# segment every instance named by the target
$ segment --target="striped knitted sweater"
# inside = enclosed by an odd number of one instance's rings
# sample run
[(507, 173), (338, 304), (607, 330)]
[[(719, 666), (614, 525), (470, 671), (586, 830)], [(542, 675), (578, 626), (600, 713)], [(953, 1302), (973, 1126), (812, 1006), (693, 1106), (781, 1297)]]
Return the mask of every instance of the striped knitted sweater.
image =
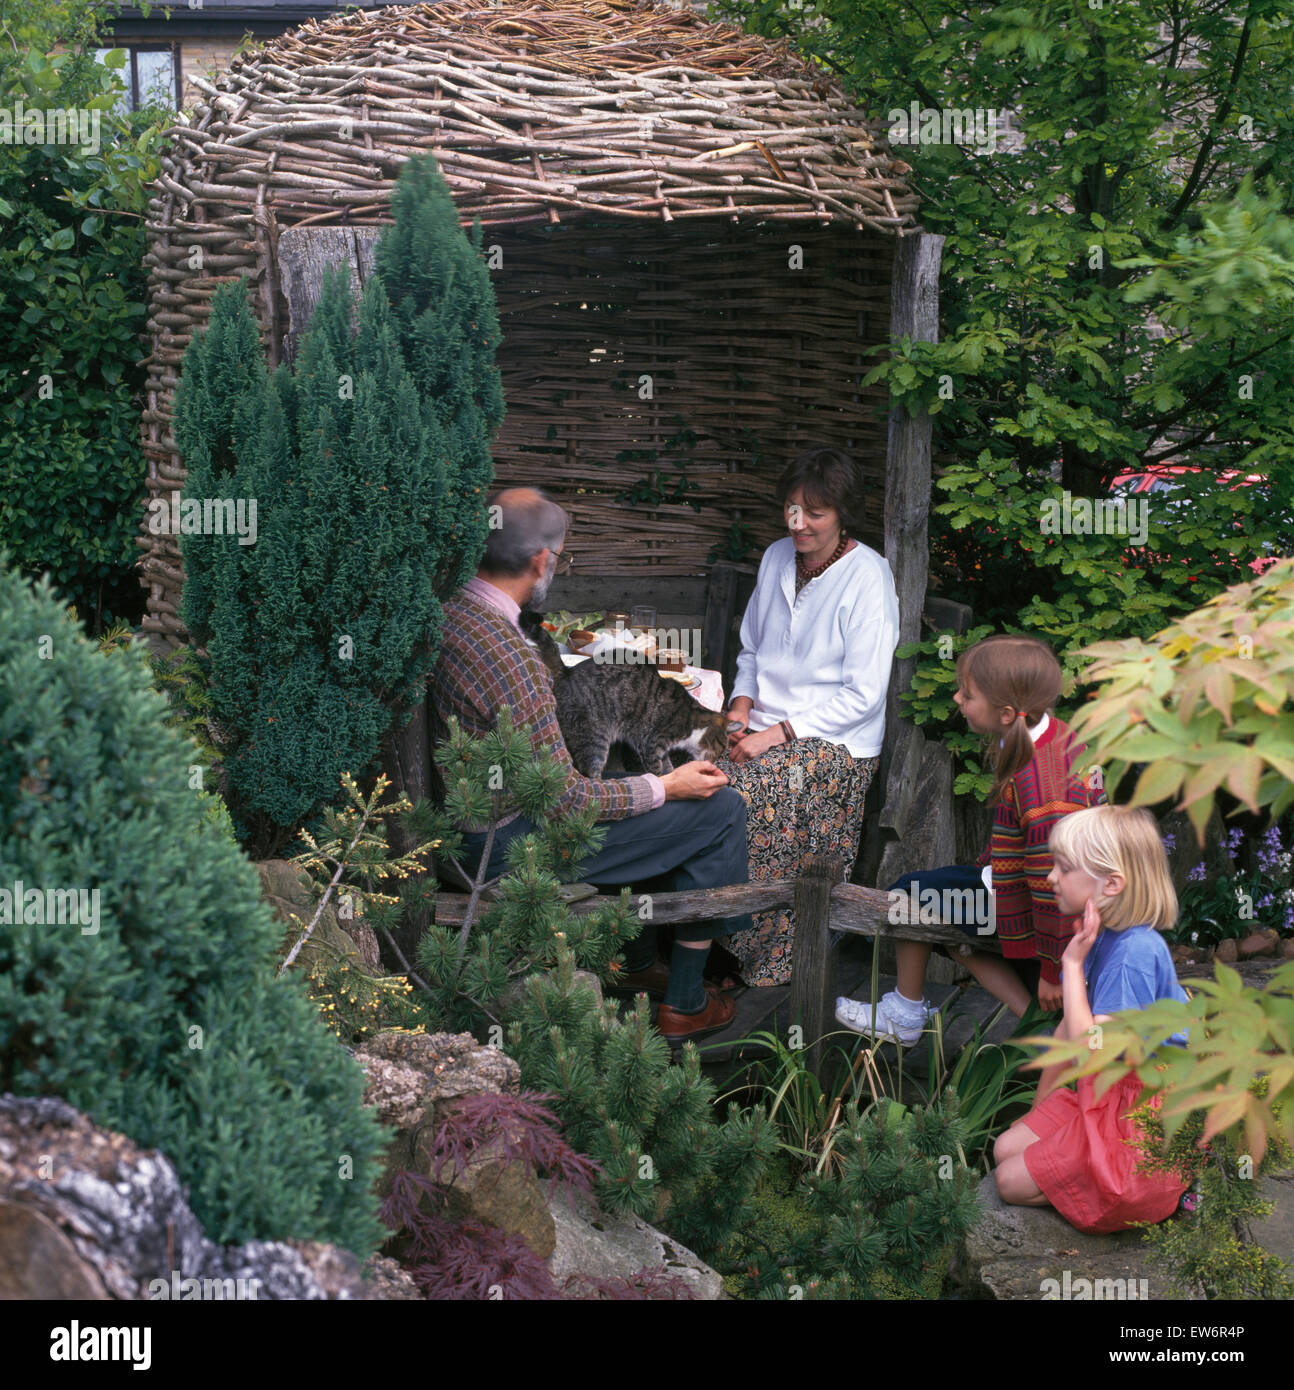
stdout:
[[(444, 604), (441, 652), (428, 683), (429, 694), (442, 721), (455, 716), (468, 736), (480, 736), (493, 731), (499, 711), (507, 707), (517, 728), (528, 726), (536, 756), (551, 755), (564, 771), (564, 786), (553, 814), (559, 818), (579, 813), (594, 805), (598, 820), (618, 820), (653, 809), (652, 783), (644, 776), (599, 781), (583, 778), (572, 763), (558, 723), (551, 676), (521, 634), (501, 612), (462, 591)], [(516, 819), (520, 812), (505, 794), (501, 825)]]
[(1053, 715), (1047, 728), (1034, 745), (1034, 758), (1005, 784), (996, 812), (991, 841), (977, 862), (980, 867), (991, 862), (997, 931), (1006, 958), (1039, 958), (1042, 978), (1053, 984), (1060, 982), (1060, 958), (1076, 926), (1076, 918), (1061, 914), (1054, 893), (1046, 880), (1053, 866), (1048, 845), (1051, 830), (1061, 817), (1105, 801), (1103, 790), (1088, 787), (1086, 779), (1071, 771), (1085, 746), (1072, 743), (1069, 727)]

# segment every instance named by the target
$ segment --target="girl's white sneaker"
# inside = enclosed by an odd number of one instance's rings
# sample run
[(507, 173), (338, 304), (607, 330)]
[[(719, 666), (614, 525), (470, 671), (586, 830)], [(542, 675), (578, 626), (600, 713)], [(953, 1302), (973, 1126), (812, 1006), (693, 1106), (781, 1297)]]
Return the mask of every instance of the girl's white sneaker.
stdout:
[(871, 1003), (844, 997), (837, 997), (835, 1017), (845, 1027), (861, 1034), (873, 1036), (879, 1041), (892, 1041), (906, 1047), (912, 1046), (919, 1040), (926, 1028), (929, 1016), (929, 1005), (924, 999), (919, 1005), (907, 1000), (892, 990), (878, 1002), (874, 1019)]

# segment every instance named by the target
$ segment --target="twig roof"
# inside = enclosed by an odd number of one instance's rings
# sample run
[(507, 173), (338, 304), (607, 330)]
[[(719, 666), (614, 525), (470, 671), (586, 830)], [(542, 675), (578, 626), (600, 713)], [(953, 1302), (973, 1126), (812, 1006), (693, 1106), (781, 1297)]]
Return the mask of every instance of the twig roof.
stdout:
[[(593, 574), (648, 569), (658, 574), (697, 575), (740, 528), (760, 547), (781, 531), (768, 501), (779, 462), (811, 442), (853, 450), (868, 481), (869, 537), (882, 544), (886, 390), (858, 385), (871, 347), (889, 340), (889, 270), (896, 238), (916, 229), (917, 200), (881, 133), (826, 74), (777, 44), (689, 11), (619, 0), (448, 0), (314, 20), (236, 58), (196, 110), (191, 124), (173, 127), (148, 217), (152, 349), (142, 425), (149, 497), (163, 497), (184, 485), (187, 473), (171, 432), (173, 397), (184, 353), (220, 284), (246, 275), (272, 361), (295, 330), (280, 285), (280, 236), (292, 228), (378, 227), (390, 221), (390, 196), (409, 157), (434, 152), (465, 225), (477, 216), (507, 248), (507, 272), (494, 275), (504, 338), (499, 355), (509, 413), (493, 447), (499, 482), (541, 482), (580, 520), (583, 554)], [(182, 641), (179, 540), (143, 526), (139, 539), (149, 633)], [(635, 492), (657, 490), (656, 469), (687, 479), (687, 497), (634, 501)], [(638, 389), (646, 371), (662, 386), (649, 400)]]
[(273, 160), (272, 202), (281, 221), (334, 221), (336, 212), (369, 213), (388, 200), (396, 162), (432, 145), (465, 220), (478, 213), (485, 225), (564, 220), (579, 212), (652, 220), (711, 217), (838, 221), (893, 235), (914, 227), (917, 201), (880, 132), (826, 73), (791, 53), (788, 47), (681, 10), (627, 0), (448, 1), (356, 13), (306, 24), (237, 59), (217, 89), (199, 81), (210, 102), (180, 139), (198, 166), (183, 182), (202, 199), (254, 194)]

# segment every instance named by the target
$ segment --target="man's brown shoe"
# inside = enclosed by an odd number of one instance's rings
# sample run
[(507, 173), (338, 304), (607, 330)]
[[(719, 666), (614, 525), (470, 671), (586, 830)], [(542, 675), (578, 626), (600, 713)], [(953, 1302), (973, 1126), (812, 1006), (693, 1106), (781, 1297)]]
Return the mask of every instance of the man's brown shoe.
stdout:
[(659, 959), (645, 969), (634, 972), (621, 972), (614, 977), (614, 984), (607, 986), (607, 992), (615, 994), (627, 993), (632, 994), (645, 993), (652, 999), (658, 1001), (662, 999), (668, 987), (670, 976), (669, 966)]
[(723, 1030), (731, 1024), (735, 1015), (735, 1003), (725, 996), (711, 993), (706, 990), (706, 1007), (696, 1014), (684, 1013), (663, 1003), (659, 1006), (656, 1022), (657, 1029), (666, 1040), (673, 1045)]

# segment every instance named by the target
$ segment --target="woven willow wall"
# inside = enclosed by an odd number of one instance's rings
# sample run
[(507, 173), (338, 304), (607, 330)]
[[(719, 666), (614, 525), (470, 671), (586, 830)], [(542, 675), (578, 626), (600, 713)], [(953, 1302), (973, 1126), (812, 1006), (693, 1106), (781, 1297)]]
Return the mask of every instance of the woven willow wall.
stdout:
[[(858, 379), (875, 360), (862, 357), (865, 348), (888, 340), (890, 243), (848, 230), (720, 227), (615, 228), (598, 243), (592, 230), (499, 238), (504, 266), (494, 277), (504, 339), (499, 359), (509, 411), (494, 447), (498, 477), (543, 485), (572, 512), (582, 574), (652, 570), (661, 575), (699, 574), (739, 520), (757, 553), (785, 530), (772, 495), (777, 474), (794, 451), (817, 442), (851, 449), (866, 471), (870, 543), (883, 549), (886, 393), (858, 390)], [(800, 246), (806, 268), (788, 270), (788, 247)], [(653, 506), (648, 499), (682, 492), (677, 502)]]
[[(574, 513), (582, 573), (698, 574), (740, 523), (756, 552), (782, 530), (771, 499), (771, 481), (794, 450), (819, 441), (850, 448), (868, 472), (869, 541), (883, 544), (884, 394), (858, 392), (868, 348), (887, 342), (893, 236), (915, 229), (916, 200), (878, 130), (835, 88), (784, 48), (692, 14), (623, 0), (530, 0), (489, 4), (453, 0), (313, 22), (236, 61), (186, 127), (174, 128), (149, 216), (152, 354), (143, 429), (150, 497), (182, 488), (186, 474), (170, 433), (171, 404), (185, 347), (206, 319), (214, 289), (241, 274), (250, 280), (272, 362), (302, 325), (290, 323), (277, 263), (278, 239), (287, 227), (382, 226), (402, 163), (417, 152), (434, 152), (467, 225), (478, 215), (501, 260), (492, 270), (504, 336), (499, 355), (509, 413), (494, 446), (498, 478), (545, 485)], [(182, 576), (176, 539), (141, 531), (142, 574), (150, 595), (144, 629), (169, 641), (184, 640), (178, 613)]]

